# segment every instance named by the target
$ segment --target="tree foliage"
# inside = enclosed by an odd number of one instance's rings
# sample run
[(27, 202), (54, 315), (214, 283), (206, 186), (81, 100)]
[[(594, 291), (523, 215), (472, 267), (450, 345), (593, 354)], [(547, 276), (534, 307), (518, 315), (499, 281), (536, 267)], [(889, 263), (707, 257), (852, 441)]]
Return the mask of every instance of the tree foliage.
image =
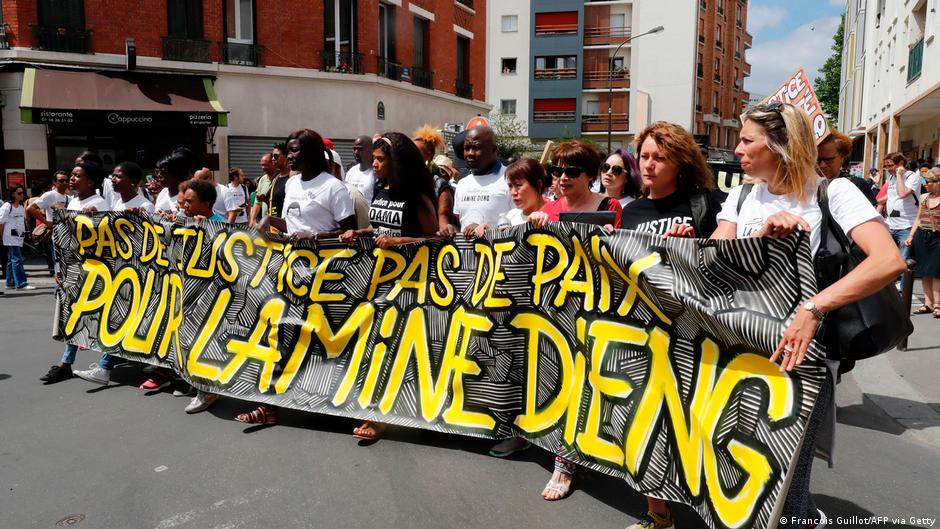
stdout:
[(832, 54), (818, 71), (821, 75), (817, 76), (814, 83), (814, 89), (825, 113), (832, 122), (838, 117), (841, 80), (843, 41), (844, 37), (844, 15), (833, 38)]
[(495, 134), (495, 140), (499, 158), (503, 160), (515, 159), (529, 148), (530, 141), (525, 132), (526, 124), (513, 115), (508, 115), (494, 110), (491, 114), (489, 119), (490, 125)]

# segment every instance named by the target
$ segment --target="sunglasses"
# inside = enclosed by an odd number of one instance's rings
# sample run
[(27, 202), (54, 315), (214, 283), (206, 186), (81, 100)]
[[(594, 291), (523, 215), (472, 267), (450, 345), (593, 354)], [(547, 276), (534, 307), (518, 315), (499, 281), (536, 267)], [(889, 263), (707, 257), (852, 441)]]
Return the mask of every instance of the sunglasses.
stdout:
[(611, 165), (607, 163), (603, 163), (601, 166), (601, 171), (607, 173), (605, 172), (609, 172), (615, 176), (619, 176), (624, 173), (624, 167), (616, 165)]
[(575, 178), (580, 176), (583, 172), (583, 168), (576, 166), (571, 166), (563, 167), (552, 165), (549, 169), (550, 174), (556, 177), (560, 177), (563, 175), (569, 178)]
[(781, 112), (783, 108), (784, 104), (782, 101), (778, 101), (760, 106), (757, 108), (763, 112)]

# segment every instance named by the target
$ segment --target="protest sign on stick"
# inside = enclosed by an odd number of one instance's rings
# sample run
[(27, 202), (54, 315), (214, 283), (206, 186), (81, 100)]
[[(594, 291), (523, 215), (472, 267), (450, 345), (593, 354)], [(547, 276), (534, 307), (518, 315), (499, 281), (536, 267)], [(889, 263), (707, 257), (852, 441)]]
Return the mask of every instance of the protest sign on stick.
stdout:
[(829, 127), (818, 99), (806, 75), (805, 69), (801, 68), (792, 75), (773, 93), (761, 102), (767, 104), (779, 101), (792, 104), (802, 109), (809, 115), (817, 145), (829, 134)]

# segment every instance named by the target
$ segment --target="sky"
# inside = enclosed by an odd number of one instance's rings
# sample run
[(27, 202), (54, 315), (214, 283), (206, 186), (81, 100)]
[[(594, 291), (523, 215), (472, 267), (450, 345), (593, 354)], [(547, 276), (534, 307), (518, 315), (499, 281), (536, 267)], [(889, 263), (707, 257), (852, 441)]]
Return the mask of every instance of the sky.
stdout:
[(844, 11), (845, 0), (791, 0), (787, 2), (764, 0), (750, 0), (748, 4), (747, 29), (753, 38), (751, 49), (746, 51), (746, 58), (751, 67), (751, 76), (745, 79), (745, 89), (752, 95), (766, 96), (782, 84), (784, 80), (801, 66), (805, 68), (808, 76), (813, 80), (818, 75), (817, 71), (831, 54), (832, 39), (840, 21), (840, 17)]

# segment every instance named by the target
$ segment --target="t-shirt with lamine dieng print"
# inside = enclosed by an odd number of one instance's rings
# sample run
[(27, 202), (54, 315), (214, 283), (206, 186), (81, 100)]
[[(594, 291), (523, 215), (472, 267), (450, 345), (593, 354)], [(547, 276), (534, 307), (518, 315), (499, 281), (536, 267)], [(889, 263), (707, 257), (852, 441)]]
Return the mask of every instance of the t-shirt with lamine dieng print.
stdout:
[(369, 214), (370, 223), (376, 236), (383, 235), (395, 237), (421, 237), (426, 235), (422, 232), (415, 205), (405, 199), (398, 190), (381, 189), (377, 187), (375, 191)]

